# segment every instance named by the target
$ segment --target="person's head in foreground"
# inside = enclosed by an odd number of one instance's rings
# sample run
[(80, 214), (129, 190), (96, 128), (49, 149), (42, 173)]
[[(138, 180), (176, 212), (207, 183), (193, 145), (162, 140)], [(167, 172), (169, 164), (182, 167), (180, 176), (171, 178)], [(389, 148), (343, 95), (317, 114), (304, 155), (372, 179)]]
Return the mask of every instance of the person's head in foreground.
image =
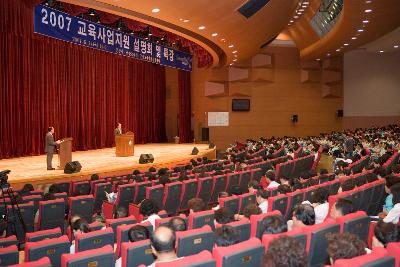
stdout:
[(375, 226), (374, 231), (374, 235), (372, 241), (372, 248), (379, 247), (386, 247), (388, 243), (393, 242), (399, 242), (400, 240), (400, 230), (398, 225), (396, 224), (390, 223), (386, 223), (382, 221), (379, 221)]
[(171, 218), (169, 222), (168, 226), (176, 231), (185, 231), (187, 230), (187, 226), (185, 220), (182, 218), (178, 216)]
[(188, 208), (190, 213), (199, 212), (204, 210), (205, 209), (205, 205), (203, 200), (200, 198), (193, 198), (188, 201)]
[(308, 267), (308, 259), (306, 251), (304, 247), (301, 242), (292, 237), (286, 236), (282, 236), (270, 242), (268, 250), (264, 257), (264, 267)]
[(175, 250), (175, 244), (176, 238), (174, 230), (165, 226), (161, 226), (156, 229), (150, 237), (150, 241), (153, 254), (157, 257), (157, 262), (166, 262), (175, 260), (177, 257)]
[(132, 227), (131, 227), (128, 233), (128, 235), (130, 242), (135, 242), (143, 240), (146, 240), (150, 238), (150, 231), (145, 227), (141, 225), (136, 225)]
[(327, 237), (328, 244), (327, 253), (330, 259), (331, 265), (333, 265), (336, 260), (343, 259), (349, 259), (366, 254), (366, 244), (357, 236), (353, 234), (347, 233), (339, 234), (341, 233), (335, 233), (333, 234), (327, 234), (326, 239)]
[(287, 232), (287, 224), (283, 217), (279, 215), (272, 215), (274, 216), (269, 216), (264, 218), (262, 221), (262, 226), (264, 230), (263, 233), (266, 234), (276, 234), (280, 233)]
[(223, 226), (216, 229), (215, 232), (215, 246), (220, 247), (225, 247), (239, 243), (240, 239), (240, 234), (236, 229), (231, 226), (223, 225)]
[(330, 216), (333, 220), (334, 219), (341, 217), (350, 213), (352, 213), (353, 209), (353, 205), (351, 200), (341, 198), (339, 199), (338, 199), (332, 207), (330, 212)]

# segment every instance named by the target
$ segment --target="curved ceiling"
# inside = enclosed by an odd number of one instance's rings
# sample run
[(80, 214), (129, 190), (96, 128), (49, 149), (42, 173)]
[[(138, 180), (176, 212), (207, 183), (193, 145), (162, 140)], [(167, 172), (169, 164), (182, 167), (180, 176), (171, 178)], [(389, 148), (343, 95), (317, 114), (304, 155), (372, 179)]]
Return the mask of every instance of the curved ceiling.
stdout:
[[(277, 36), (286, 26), (296, 8), (298, 0), (270, 0), (269, 3), (247, 20), (236, 10), (248, 1), (240, 0), (226, 0), (222, 1), (208, 0), (187, 1), (181, 0), (151, 0), (143, 1), (121, 0), (61, 0), (64, 2), (87, 7), (129, 18), (155, 26), (182, 36), (204, 47), (213, 56), (213, 66), (222, 66), (246, 59), (257, 53), (262, 45)], [(161, 9), (156, 13), (151, 12), (155, 8)], [(203, 25), (206, 29), (198, 29)], [(212, 36), (215, 32), (218, 36)]]
[[(289, 27), (288, 31), (299, 48), (302, 59), (314, 59), (321, 58), (341, 53), (352, 50), (379, 38), (400, 26), (400, 5), (399, 0), (346, 0), (344, 4), (342, 12), (336, 24), (331, 31), (321, 38), (310, 30), (312, 29), (309, 23), (313, 15), (317, 10), (309, 14)], [(313, 0), (314, 4), (318, 4), (319, 0)]]

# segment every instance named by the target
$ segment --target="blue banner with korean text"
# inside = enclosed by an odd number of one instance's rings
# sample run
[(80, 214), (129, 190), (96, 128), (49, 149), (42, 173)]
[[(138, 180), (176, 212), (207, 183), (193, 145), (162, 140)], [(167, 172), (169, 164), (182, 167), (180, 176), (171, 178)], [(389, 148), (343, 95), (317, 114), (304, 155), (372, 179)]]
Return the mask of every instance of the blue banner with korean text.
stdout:
[(187, 71), (192, 71), (192, 55), (169, 47), (157, 44), (139, 37), (116, 30), (103, 25), (78, 18), (42, 5), (35, 6), (34, 23), (34, 31), (40, 34), (76, 44), (129, 57)]

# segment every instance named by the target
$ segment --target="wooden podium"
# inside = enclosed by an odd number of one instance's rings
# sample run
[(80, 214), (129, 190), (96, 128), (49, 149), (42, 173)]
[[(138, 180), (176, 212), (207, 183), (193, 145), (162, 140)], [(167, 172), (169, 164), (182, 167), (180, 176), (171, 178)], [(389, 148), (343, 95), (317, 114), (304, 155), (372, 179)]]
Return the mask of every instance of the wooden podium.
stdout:
[(72, 161), (72, 142), (73, 138), (65, 138), (63, 139), (62, 139), (60, 144), (59, 147), (58, 157), (59, 159), (59, 167), (60, 169), (64, 169), (67, 163)]
[(134, 133), (130, 132), (120, 135), (116, 135), (115, 138), (116, 148), (116, 152), (115, 152), (117, 157), (124, 157), (133, 156), (134, 154)]

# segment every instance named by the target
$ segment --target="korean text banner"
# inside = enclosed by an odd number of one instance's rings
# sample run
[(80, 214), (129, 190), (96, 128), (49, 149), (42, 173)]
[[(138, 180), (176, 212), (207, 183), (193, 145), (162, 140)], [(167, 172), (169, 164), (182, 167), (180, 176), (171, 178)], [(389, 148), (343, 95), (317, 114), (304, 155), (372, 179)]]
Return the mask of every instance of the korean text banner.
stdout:
[(121, 55), (166, 66), (172, 67), (187, 71), (192, 71), (192, 55), (164, 46), (140, 38), (99, 24), (90, 22), (47, 7), (42, 5), (35, 6), (34, 23), (34, 32), (61, 40)]

